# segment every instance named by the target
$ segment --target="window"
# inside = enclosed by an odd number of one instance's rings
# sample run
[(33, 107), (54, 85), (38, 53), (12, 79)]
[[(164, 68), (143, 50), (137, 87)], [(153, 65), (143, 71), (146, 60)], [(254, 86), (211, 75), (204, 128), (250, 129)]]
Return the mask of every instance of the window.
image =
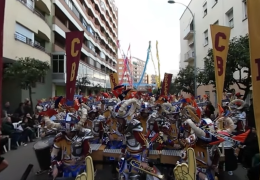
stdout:
[(53, 55), (52, 57), (52, 61), (53, 73), (64, 73), (64, 54), (60, 55)]
[(207, 14), (207, 1), (203, 6), (203, 16), (204, 18)]
[(122, 75), (122, 72), (119, 72), (119, 75)]
[(213, 24), (215, 25), (219, 25), (219, 21), (218, 20)]
[(247, 19), (247, 0), (242, 0), (243, 6), (242, 4), (243, 8), (243, 20), (246, 19)]
[(120, 81), (122, 78), (119, 78)]
[(105, 55), (101, 50), (100, 52), (100, 57), (103, 59), (105, 59)]
[(228, 26), (232, 28), (234, 27), (234, 23), (233, 14), (233, 8), (226, 13), (226, 14), (228, 22)]
[(92, 58), (88, 57), (88, 63), (93, 66), (95, 65), (94, 60)]
[(73, 4), (72, 6), (72, 10), (77, 17), (80, 18), (80, 13), (79, 12)]
[(87, 41), (88, 48), (95, 52), (95, 48), (92, 42), (91, 41)]
[(119, 67), (119, 69), (122, 69), (122, 67)]
[(95, 67), (99, 69), (101, 69), (101, 64), (99, 62), (95, 62)]
[(206, 94), (209, 98), (210, 96), (210, 92), (209, 91), (205, 91), (205, 96)]
[(122, 60), (121, 62), (120, 60), (119, 64), (123, 64)]
[(34, 33), (28, 29), (26, 28), (22, 25), (18, 23), (16, 23), (15, 26), (15, 31), (16, 31), (15, 35), (16, 39), (25, 43), (33, 43), (34, 41)]
[(208, 45), (208, 31), (207, 29), (204, 33), (204, 46)]

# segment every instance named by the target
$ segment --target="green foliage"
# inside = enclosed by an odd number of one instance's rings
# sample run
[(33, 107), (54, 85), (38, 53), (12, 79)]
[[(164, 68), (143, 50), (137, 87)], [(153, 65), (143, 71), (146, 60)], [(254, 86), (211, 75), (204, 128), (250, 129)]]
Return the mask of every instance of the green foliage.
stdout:
[[(189, 94), (194, 95), (195, 95), (195, 77), (197, 82), (196, 88), (198, 88), (201, 84), (202, 86), (201, 80), (202, 82), (203, 74), (198, 70), (200, 69), (196, 69), (196, 72), (194, 66), (189, 66), (189, 65), (185, 68), (180, 69), (180, 70), (177, 76), (174, 81), (173, 85), (175, 94), (180, 93), (178, 92), (183, 91)], [(197, 75), (194, 74), (196, 73)]]
[(20, 58), (16, 61), (4, 69), (4, 78), (9, 79), (14, 79), (19, 81), (21, 85), (22, 88), (25, 89), (31, 88), (33, 85), (43, 77), (45, 77), (50, 67), (49, 63), (40, 61), (40, 60), (34, 58), (26, 57), (24, 58)]
[(50, 67), (49, 63), (41, 61), (37, 59), (28, 57), (24, 57), (26, 58), (20, 58), (16, 61), (8, 66), (4, 69), (4, 78), (9, 79), (13, 79), (17, 80), (20, 84), (22, 89), (28, 90), (29, 92), (29, 98), (31, 102), (31, 108), (33, 107), (32, 96), (32, 88), (41, 78), (45, 77)]
[[(226, 65), (226, 70), (224, 86), (224, 90), (226, 90), (230, 91), (230, 85), (235, 84), (239, 87), (239, 89), (244, 91), (244, 98), (245, 100), (247, 96), (250, 91), (250, 87), (252, 86), (251, 81), (250, 59), (249, 44), (249, 39), (248, 35), (244, 35), (246, 36), (235, 37), (231, 40), (230, 40), (228, 53)], [(214, 63), (213, 50), (209, 49), (207, 56), (204, 59), (204, 72), (203, 70), (204, 76), (202, 84), (205, 85), (211, 84), (215, 86), (215, 76)], [(234, 73), (239, 74), (238, 78), (234, 78)]]
[(84, 92), (84, 94), (87, 88), (87, 85), (90, 85), (91, 83), (88, 79), (88, 77), (81, 77), (83, 78), (78, 78), (76, 81), (76, 85), (77, 89), (80, 89), (82, 93), (83, 92)]

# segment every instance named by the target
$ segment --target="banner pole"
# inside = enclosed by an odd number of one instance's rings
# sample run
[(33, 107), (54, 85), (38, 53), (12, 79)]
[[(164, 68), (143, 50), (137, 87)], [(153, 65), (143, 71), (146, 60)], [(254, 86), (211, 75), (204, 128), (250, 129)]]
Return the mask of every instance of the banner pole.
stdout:
[[(4, 23), (5, 7), (5, 0), (0, 0), (0, 117), (2, 117), (2, 88), (3, 72), (3, 41), (4, 27)], [(2, 126), (2, 118), (0, 118), (0, 129)]]

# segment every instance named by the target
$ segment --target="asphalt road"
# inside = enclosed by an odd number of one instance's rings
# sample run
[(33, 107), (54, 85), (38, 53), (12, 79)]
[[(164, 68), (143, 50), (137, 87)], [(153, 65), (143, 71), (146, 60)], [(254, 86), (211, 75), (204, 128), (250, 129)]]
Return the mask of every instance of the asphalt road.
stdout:
[[(44, 174), (40, 176), (36, 176), (35, 174), (39, 169), (40, 171), (39, 166), (33, 148), (33, 144), (35, 143), (31, 143), (24, 147), (19, 147), (18, 150), (10, 151), (3, 155), (9, 163), (9, 167), (7, 169), (0, 173), (0, 180), (20, 180), (28, 165), (31, 164), (33, 165), (33, 168), (28, 177), (27, 180), (50, 180), (46, 174)], [(243, 168), (239, 167), (234, 173), (233, 177), (226, 174), (226, 173), (222, 174), (219, 180), (228, 180), (232, 178), (232, 179), (241, 180), (246, 180), (246, 172)], [(94, 180), (110, 180), (112, 179), (111, 168), (109, 165), (105, 165), (102, 170), (98, 170), (96, 179)]]

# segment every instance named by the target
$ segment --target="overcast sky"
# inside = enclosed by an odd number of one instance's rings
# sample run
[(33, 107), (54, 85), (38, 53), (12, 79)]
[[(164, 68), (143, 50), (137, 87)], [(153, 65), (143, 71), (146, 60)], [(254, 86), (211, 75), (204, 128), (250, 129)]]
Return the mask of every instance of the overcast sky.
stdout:
[[(129, 44), (131, 44), (131, 51), (132, 57), (136, 57), (143, 60), (146, 60), (148, 46), (150, 40), (152, 43), (152, 50), (153, 58), (157, 65), (156, 52), (156, 40), (158, 40), (160, 61), (161, 63), (161, 77), (165, 72), (172, 73), (177, 73), (179, 68), (180, 46), (180, 35), (179, 20), (182, 14), (185, 9), (185, 7), (179, 4), (168, 4), (166, 0), (115, 0), (118, 8), (118, 22), (119, 33), (118, 38), (120, 41), (121, 48), (126, 54)], [(155, 73), (151, 59), (149, 61), (148, 67), (146, 72), (149, 74), (155, 74)], [(187, 5), (191, 0), (176, 0), (176, 2), (180, 2)]]

